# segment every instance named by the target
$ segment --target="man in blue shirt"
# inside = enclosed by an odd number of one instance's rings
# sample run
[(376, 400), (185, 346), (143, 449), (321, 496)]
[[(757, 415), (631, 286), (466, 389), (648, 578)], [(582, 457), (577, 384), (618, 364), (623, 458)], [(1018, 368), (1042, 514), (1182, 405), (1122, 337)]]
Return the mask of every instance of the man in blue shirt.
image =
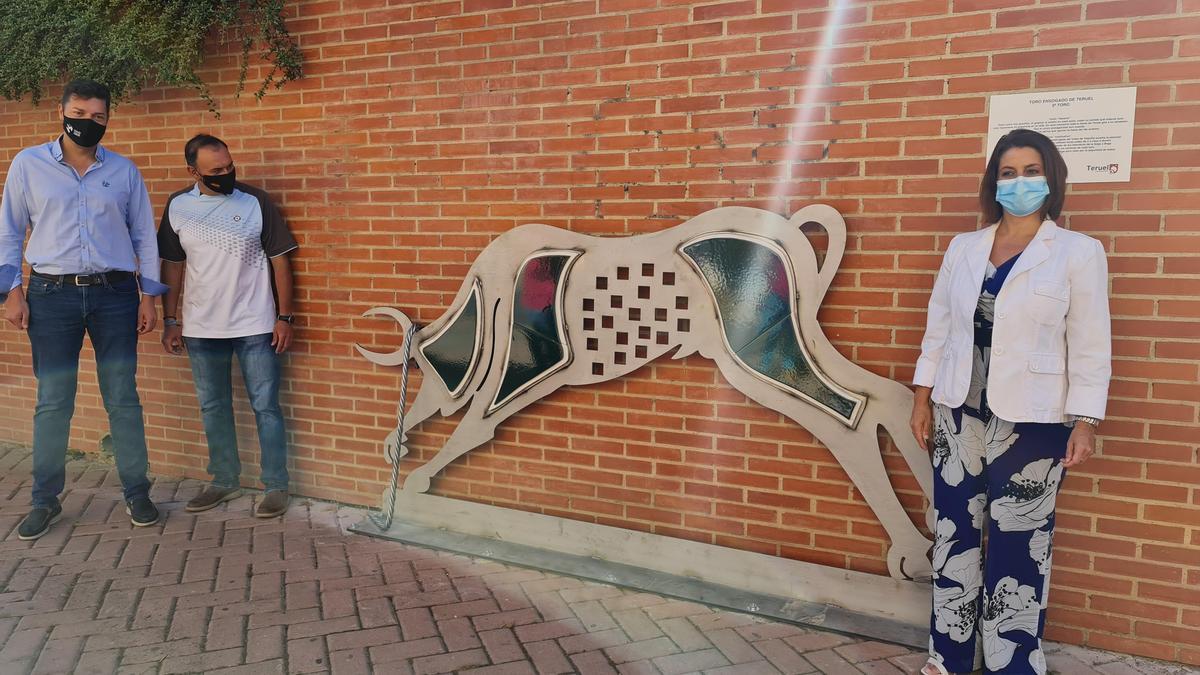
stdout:
[[(135, 526), (155, 525), (160, 515), (150, 499), (143, 414), (135, 383), (138, 335), (153, 330), (157, 320), (153, 297), (166, 289), (159, 281), (157, 242), (149, 198), (140, 172), (130, 160), (98, 145), (109, 121), (110, 95), (104, 84), (78, 79), (66, 85), (59, 110), (64, 132), (57, 140), (20, 151), (9, 168), (0, 205), (0, 273), (11, 280), (3, 284), (5, 318), (16, 328), (28, 331), (38, 391), (34, 421), (32, 510), (18, 527), (20, 540), (40, 538), (61, 515), (59, 496), (65, 486), (65, 458), (76, 395), (79, 360), (84, 334), (90, 337), (95, 353), (99, 386), (108, 416), (127, 512)], [(24, 254), (33, 271), (26, 291), (22, 291), (21, 255), (27, 229), (30, 236)]]

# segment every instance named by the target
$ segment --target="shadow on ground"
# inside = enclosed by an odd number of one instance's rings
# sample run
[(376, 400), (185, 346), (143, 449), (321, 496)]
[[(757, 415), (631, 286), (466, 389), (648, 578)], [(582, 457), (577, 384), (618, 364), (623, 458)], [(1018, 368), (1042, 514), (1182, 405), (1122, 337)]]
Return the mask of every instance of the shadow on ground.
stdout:
[[(182, 507), (204, 484), (157, 477), (151, 495), (164, 514), (157, 527), (132, 528), (121, 504), (119, 483), (111, 466), (78, 458), (69, 462), (63, 520), (38, 542), (19, 542), (15, 528), (28, 509), (30, 454), (27, 448), (0, 443), (0, 673), (250, 673), (642, 673), (915, 673), (925, 659), (908, 648), (785, 624), (645, 593), (347, 533), (363, 516), (362, 510), (298, 498), (283, 519), (261, 520), (250, 516), (257, 493), (248, 493), (209, 512), (189, 515)], [(1051, 667), (1061, 673), (1164, 674), (1188, 671), (1107, 653), (1060, 646), (1048, 650)]]

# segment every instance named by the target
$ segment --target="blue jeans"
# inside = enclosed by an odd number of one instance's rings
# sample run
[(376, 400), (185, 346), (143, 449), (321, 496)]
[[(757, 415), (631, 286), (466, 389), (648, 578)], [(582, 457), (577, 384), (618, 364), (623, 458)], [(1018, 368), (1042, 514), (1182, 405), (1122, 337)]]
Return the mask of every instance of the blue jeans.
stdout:
[(34, 373), (39, 385), (34, 420), (32, 505), (36, 508), (54, 508), (65, 485), (65, 458), (75, 404), (80, 353), (85, 332), (90, 337), (95, 353), (99, 387), (109, 420), (117, 469), (127, 500), (148, 496), (147, 457), (143, 412), (136, 389), (139, 291), (134, 278), (118, 284), (80, 287), (31, 276), (27, 290), (30, 317), (28, 331), (31, 343)]
[(279, 401), (281, 370), (280, 360), (271, 344), (271, 333), (237, 338), (184, 338), (188, 352), (209, 448), (209, 472), (215, 487), (230, 488), (239, 486), (241, 469), (233, 411), (231, 368), (233, 354), (237, 356), (250, 402), (256, 418), (261, 455), (261, 478), (267, 492), (288, 490), (287, 449), (285, 424)]

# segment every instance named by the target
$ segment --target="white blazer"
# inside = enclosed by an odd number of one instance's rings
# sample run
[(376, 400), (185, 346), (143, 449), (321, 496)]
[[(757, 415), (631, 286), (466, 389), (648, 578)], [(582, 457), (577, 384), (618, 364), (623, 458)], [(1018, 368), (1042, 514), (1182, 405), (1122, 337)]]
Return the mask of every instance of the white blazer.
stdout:
[[(1091, 237), (1060, 228), (1048, 219), (1015, 263), (996, 299), (990, 366), (986, 385), (989, 406), (999, 418), (1013, 422), (1062, 423), (1075, 416), (1104, 418), (1111, 374), (1111, 333), (1106, 256), (1102, 244)], [(930, 299), (926, 331), (914, 375), (914, 384), (933, 388), (932, 400), (953, 408), (965, 403), (971, 384), (974, 358), (974, 315), (998, 226), (955, 236), (947, 250)]]

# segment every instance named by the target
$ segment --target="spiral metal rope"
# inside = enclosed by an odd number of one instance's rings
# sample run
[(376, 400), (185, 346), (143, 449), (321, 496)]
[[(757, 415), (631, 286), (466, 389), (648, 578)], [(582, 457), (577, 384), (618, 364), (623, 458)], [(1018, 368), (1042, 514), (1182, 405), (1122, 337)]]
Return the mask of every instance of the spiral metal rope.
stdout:
[(396, 443), (394, 453), (391, 458), (392, 468), (389, 491), (385, 499), (386, 507), (382, 512), (370, 513), (368, 518), (381, 530), (388, 530), (392, 523), (397, 495), (397, 490), (399, 475), (399, 463), (401, 456), (400, 450), (404, 441), (404, 425), (411, 347), (414, 336), (417, 330), (416, 324), (410, 324), (406, 330), (402, 350), (403, 357), (396, 429)]

